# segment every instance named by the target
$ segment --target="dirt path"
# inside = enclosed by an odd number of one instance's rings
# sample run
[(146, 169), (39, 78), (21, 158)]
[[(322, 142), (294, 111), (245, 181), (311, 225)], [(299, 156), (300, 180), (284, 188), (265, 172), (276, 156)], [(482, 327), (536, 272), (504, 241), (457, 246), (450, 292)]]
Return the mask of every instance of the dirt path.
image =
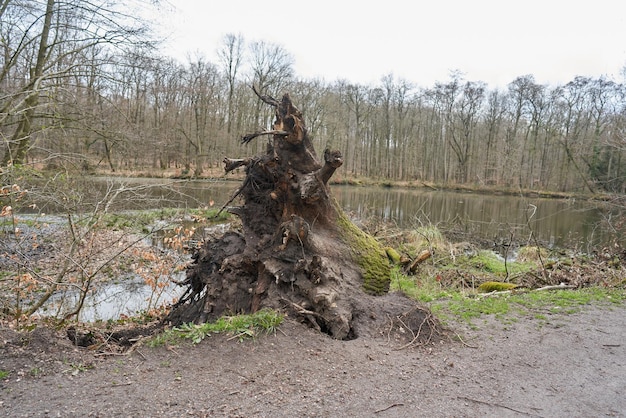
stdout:
[(313, 416), (384, 417), (516, 417), (520, 416), (555, 417), (626, 416), (626, 307), (588, 307), (575, 314), (550, 316), (545, 322), (524, 317), (509, 325), (488, 317), (476, 330), (457, 329), (466, 344), (449, 342), (434, 346), (399, 350), (382, 335), (380, 339), (333, 340), (302, 325), (288, 321), (277, 334), (242, 343), (216, 335), (195, 346), (182, 346), (170, 349), (141, 347), (129, 356), (102, 356), (71, 346), (66, 339), (58, 339), (48, 330), (35, 330), (27, 347), (19, 347), (19, 337), (8, 329), (0, 329), (0, 369), (11, 371), (9, 377), (0, 382), (0, 415), (13, 417), (56, 416), (142, 417), (153, 416), (305, 417)]

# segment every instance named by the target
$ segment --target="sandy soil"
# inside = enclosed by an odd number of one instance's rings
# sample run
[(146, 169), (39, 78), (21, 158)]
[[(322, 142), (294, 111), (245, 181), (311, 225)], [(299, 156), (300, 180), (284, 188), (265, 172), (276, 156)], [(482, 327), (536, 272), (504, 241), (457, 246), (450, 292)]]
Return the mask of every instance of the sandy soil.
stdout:
[(73, 346), (67, 338), (48, 329), (38, 328), (25, 337), (7, 328), (0, 328), (0, 369), (11, 372), (0, 384), (0, 416), (21, 417), (50, 416), (144, 417), (151, 416), (303, 417), (315, 416), (378, 417), (522, 417), (575, 417), (626, 416), (626, 306), (587, 306), (575, 314), (550, 315), (547, 320), (520, 318), (510, 325), (486, 316), (475, 330), (461, 324), (453, 324), (453, 333), (463, 337), (425, 346), (400, 349), (397, 342), (388, 340), (384, 332), (378, 337), (364, 337), (349, 341), (334, 340), (290, 319), (274, 334), (242, 342), (223, 336), (212, 336), (198, 345), (152, 348), (142, 345), (128, 355), (104, 355)]

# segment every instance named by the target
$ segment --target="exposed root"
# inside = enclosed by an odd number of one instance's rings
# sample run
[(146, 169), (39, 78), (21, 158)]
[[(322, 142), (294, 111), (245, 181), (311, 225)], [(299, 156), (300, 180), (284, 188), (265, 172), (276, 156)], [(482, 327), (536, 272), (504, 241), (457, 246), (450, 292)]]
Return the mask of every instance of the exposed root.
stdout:
[(384, 331), (380, 332), (385, 336), (388, 346), (393, 341), (400, 345), (394, 348), (394, 351), (415, 347), (430, 345), (443, 339), (445, 332), (444, 328), (428, 309), (416, 305), (399, 313), (387, 313), (386, 317), (387, 319), (384, 325)]

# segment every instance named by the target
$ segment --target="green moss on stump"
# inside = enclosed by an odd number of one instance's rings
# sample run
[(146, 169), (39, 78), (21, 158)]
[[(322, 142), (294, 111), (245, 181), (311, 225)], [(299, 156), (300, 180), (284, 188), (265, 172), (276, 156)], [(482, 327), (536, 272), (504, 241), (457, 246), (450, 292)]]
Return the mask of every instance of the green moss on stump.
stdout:
[(388, 293), (391, 280), (391, 268), (387, 253), (382, 245), (373, 237), (360, 229), (350, 221), (334, 199), (332, 199), (338, 216), (337, 223), (342, 238), (349, 246), (353, 257), (362, 270), (363, 283), (363, 287), (366, 292), (377, 295)]

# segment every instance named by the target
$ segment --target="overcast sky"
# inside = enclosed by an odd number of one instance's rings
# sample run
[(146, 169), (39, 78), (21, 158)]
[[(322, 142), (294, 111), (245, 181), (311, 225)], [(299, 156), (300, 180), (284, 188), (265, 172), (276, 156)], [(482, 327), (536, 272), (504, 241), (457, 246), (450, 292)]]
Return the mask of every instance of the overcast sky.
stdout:
[(279, 44), (294, 57), (296, 75), (306, 79), (318, 77), (330, 82), (339, 79), (370, 85), (377, 84), (384, 75), (392, 74), (423, 87), (431, 87), (437, 81), (447, 81), (451, 70), (461, 70), (466, 80), (486, 82), (490, 87), (504, 87), (518, 76), (533, 74), (537, 83), (554, 85), (566, 83), (578, 75), (595, 77), (606, 76), (622, 81), (620, 73), (626, 62), (626, 12), (621, 0), (568, 1), (560, 0), (433, 0), (423, 1), (389, 0), (369, 2), (334, 0), (293, 1), (285, 0), (168, 0), (173, 7), (159, 14), (160, 25), (170, 36), (170, 46), (163, 52), (184, 61), (189, 53), (200, 53), (213, 62), (217, 62), (216, 53), (226, 33), (241, 34), (246, 42), (263, 41)]

